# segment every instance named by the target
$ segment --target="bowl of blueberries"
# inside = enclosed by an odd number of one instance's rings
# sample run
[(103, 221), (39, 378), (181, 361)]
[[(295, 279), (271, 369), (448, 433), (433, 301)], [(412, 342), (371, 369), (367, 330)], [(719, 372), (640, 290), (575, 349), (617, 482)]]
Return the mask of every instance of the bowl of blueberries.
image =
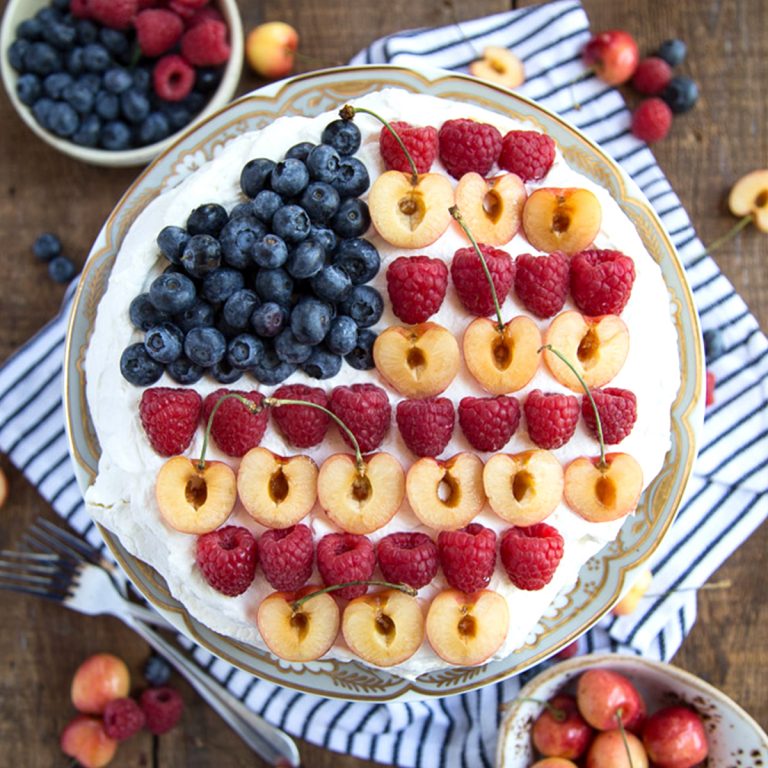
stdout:
[(218, 110), (232, 99), (240, 79), (243, 57), (242, 23), (234, 0), (60, 0), (9, 0), (0, 28), (1, 72), (6, 91), (20, 117), (41, 139), (63, 153), (91, 164), (114, 167), (144, 165), (178, 138), (190, 124)]

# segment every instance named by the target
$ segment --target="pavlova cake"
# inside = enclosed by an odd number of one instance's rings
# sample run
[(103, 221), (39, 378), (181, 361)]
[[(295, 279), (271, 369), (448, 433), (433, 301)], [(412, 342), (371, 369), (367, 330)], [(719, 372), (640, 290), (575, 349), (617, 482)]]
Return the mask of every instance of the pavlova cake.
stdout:
[(608, 192), (567, 165), (553, 140), (535, 127), (471, 105), (387, 88), (315, 118), (287, 117), (230, 141), (215, 158), (146, 206), (124, 238), (100, 306), (86, 358), (87, 402), (101, 447), (98, 475), (85, 496), (90, 513), (134, 554), (154, 567), (191, 614), (214, 630), (292, 661), (355, 658), (409, 677), (450, 665), (473, 665), (507, 656), (522, 645), (557, 595), (575, 585), (580, 567), (613, 539), (662, 465), (670, 443), (670, 407), (680, 386), (677, 340), (663, 276), (631, 223)]

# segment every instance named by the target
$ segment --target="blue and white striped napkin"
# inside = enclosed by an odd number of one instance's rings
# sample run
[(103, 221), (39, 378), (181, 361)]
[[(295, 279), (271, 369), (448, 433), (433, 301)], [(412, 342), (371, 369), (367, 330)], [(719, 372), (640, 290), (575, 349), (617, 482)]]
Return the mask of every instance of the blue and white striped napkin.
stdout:
[[(704, 329), (719, 329), (725, 348), (708, 364), (717, 376), (716, 404), (707, 410), (703, 442), (686, 502), (653, 561), (654, 593), (700, 586), (768, 515), (768, 342), (747, 307), (710, 257), (700, 255), (704, 250), (686, 214), (647, 146), (629, 134), (630, 115), (620, 94), (593, 77), (571, 84), (583, 71), (579, 53), (590, 35), (587, 17), (577, 0), (558, 1), (437, 29), (407, 31), (379, 40), (356, 56), (352, 63), (426, 64), (464, 72), (486, 45), (510, 47), (525, 63), (527, 79), (520, 92), (564, 116), (600, 144), (628, 171), (654, 205), (685, 263)], [(499, 704), (512, 698), (534, 671), (481, 690), (436, 701), (389, 704), (354, 704), (297, 693), (251, 677), (196, 647), (194, 657), (250, 707), (291, 734), (334, 750), (401, 767), (493, 765)], [(69, 303), (67, 299), (59, 315), (0, 368), (0, 446), (62, 517), (96, 545), (102, 542), (86, 513), (68, 457), (61, 400), (64, 337)], [(678, 591), (661, 597), (644, 599), (636, 612), (626, 618), (606, 619), (581, 640), (582, 650), (605, 648), (666, 660), (672, 657), (696, 620), (695, 591)]]

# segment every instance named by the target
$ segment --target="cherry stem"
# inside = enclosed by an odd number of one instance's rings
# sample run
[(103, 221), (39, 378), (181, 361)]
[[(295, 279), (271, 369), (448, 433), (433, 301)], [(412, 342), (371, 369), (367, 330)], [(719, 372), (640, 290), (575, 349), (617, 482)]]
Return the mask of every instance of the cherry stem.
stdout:
[(266, 405), (274, 407), (291, 406), (307, 406), (323, 412), (333, 420), (346, 435), (351, 442), (355, 452), (355, 461), (360, 475), (365, 474), (365, 465), (359, 443), (354, 434), (349, 428), (338, 416), (328, 409), (316, 403), (308, 401), (268, 397), (263, 401)]
[(369, 109), (361, 107), (353, 107), (350, 105), (345, 105), (339, 112), (340, 117), (344, 120), (350, 120), (358, 113), (368, 114), (380, 121), (396, 140), (406, 157), (410, 166), (412, 175), (411, 183), (414, 187), (418, 182), (418, 170), (412, 157), (398, 133), (394, 130), (388, 121), (373, 111)]
[(392, 589), (398, 590), (412, 597), (416, 597), (418, 594), (417, 590), (405, 584), (397, 584), (389, 582), (376, 580), (354, 580), (350, 581), (328, 586), (303, 596), (292, 603), (292, 610), (295, 612), (299, 610), (302, 605), (310, 599), (318, 595), (335, 591), (352, 586), (380, 586)]
[(535, 703), (544, 707), (552, 716), (556, 721), (562, 723), (567, 719), (567, 715), (566, 711), (551, 704), (551, 702), (545, 701), (531, 697), (518, 697), (518, 700)]
[(484, 272), (489, 285), (497, 317), (498, 321), (498, 329), (499, 333), (503, 333), (505, 325), (503, 321), (502, 313), (495, 286), (485, 258), (474, 236), (465, 221), (458, 207), (455, 205), (448, 209), (452, 216), (458, 223), (469, 239), (474, 249), (480, 260)]
[(572, 363), (559, 351), (550, 345), (543, 345), (538, 351), (540, 354), (543, 350), (547, 350), (559, 358), (574, 374), (587, 395), (595, 417), (599, 443), (600, 447), (600, 461), (598, 467), (600, 469), (606, 469), (608, 465), (605, 459), (605, 445), (600, 415), (590, 389)]
[(236, 393), (228, 393), (220, 398), (213, 407), (207, 421), (200, 458), (197, 464), (198, 470), (205, 470), (205, 456), (210, 437), (213, 421), (216, 413), (223, 402), (229, 399), (235, 399), (242, 403), (251, 414), (259, 413), (262, 408), (262, 406)]
[(751, 213), (742, 217), (730, 230), (710, 244), (701, 255), (708, 255), (729, 241), (739, 233), (743, 229), (754, 221), (754, 215)]
[(616, 714), (616, 718), (618, 723), (618, 726), (624, 745), (626, 751), (629, 764), (629, 768), (634, 768), (631, 754), (623, 722), (622, 715), (622, 710), (620, 707)]

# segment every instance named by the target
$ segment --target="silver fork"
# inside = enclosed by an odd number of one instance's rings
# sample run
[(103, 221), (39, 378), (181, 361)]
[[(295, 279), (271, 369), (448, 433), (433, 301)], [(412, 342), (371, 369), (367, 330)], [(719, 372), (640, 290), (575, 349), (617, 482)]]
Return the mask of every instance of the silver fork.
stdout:
[[(55, 600), (78, 612), (88, 615), (111, 614), (121, 619), (176, 668), (200, 695), (244, 741), (254, 751), (274, 766), (296, 767), (300, 765), (298, 750), (290, 737), (252, 712), (158, 633), (149, 628), (141, 616), (154, 613), (130, 602), (120, 593), (107, 572), (92, 562), (65, 556), (58, 552), (27, 552), (1, 551), (0, 556), (0, 588)], [(58, 529), (52, 535), (59, 535)]]

